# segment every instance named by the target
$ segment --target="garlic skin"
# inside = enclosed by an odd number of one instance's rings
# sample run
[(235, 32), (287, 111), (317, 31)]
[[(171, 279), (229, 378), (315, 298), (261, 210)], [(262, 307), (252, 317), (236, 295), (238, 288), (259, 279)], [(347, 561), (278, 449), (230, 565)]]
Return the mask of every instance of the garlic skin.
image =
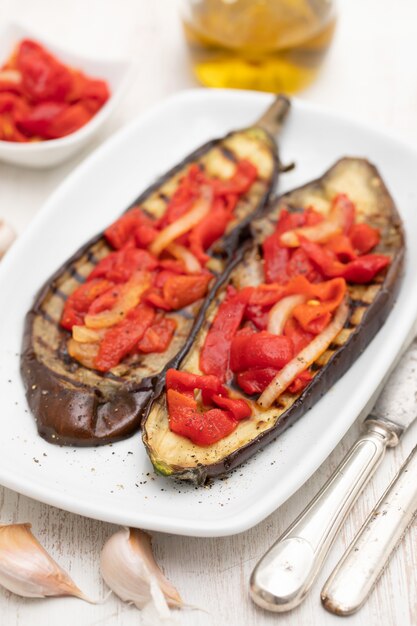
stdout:
[(0, 259), (2, 258), (11, 245), (15, 239), (16, 235), (14, 231), (10, 225), (4, 221), (5, 220), (0, 219)]
[(32, 524), (24, 523), (22, 524), (0, 525), (0, 585), (18, 595), (31, 598), (53, 596), (75, 596), (84, 600), (91, 602), (74, 583), (67, 573), (58, 565), (36, 539), (30, 529)]
[(156, 563), (152, 550), (150, 535), (138, 529), (124, 527), (109, 538), (102, 549), (100, 566), (102, 576), (109, 587), (124, 601), (133, 603), (137, 608), (142, 609), (152, 604), (160, 618), (170, 618), (170, 612), (168, 606), (175, 607), (181, 607), (183, 603), (177, 591), (165, 577)]

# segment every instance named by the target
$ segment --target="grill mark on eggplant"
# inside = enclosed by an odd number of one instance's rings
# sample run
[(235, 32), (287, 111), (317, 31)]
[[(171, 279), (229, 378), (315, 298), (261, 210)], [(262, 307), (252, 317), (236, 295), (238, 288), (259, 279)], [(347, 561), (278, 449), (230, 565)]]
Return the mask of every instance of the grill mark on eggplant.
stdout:
[[(165, 436), (167, 428), (166, 406), (163, 394), (155, 396), (144, 417), (143, 440), (157, 471), (168, 475), (200, 484), (208, 478), (218, 476), (238, 466), (263, 446), (274, 439), (313, 406), (332, 384), (342, 376), (350, 366), (353, 359), (359, 356), (383, 324), (395, 301), (400, 283), (404, 253), (404, 235), (400, 218), (392, 199), (374, 166), (362, 159), (342, 159), (321, 178), (289, 193), (277, 202), (278, 206), (290, 197), (298, 207), (315, 204), (314, 200), (299, 201), (300, 194), (327, 190), (326, 185), (334, 182), (332, 176), (345, 167), (351, 167), (367, 181), (372, 176), (372, 181), (378, 180), (378, 191), (372, 190), (372, 202), (381, 209), (378, 216), (372, 223), (372, 212), (366, 214), (366, 221), (381, 229), (381, 241), (378, 252), (392, 255), (392, 263), (384, 273), (370, 285), (349, 285), (349, 292), (352, 300), (349, 319), (341, 333), (349, 331), (351, 335), (340, 345), (332, 345), (310, 368), (313, 374), (313, 379), (302, 393), (290, 395), (286, 392), (270, 410), (260, 412), (255, 434), (244, 444), (231, 451), (219, 453), (219, 457), (209, 455), (210, 451), (188, 443), (181, 445), (181, 449), (193, 451), (187, 462), (181, 460), (169, 461), (170, 457), (158, 456), (159, 448), (153, 449), (149, 439), (150, 429), (155, 422), (155, 428)], [(274, 209), (261, 225), (255, 223), (255, 231), (261, 237), (270, 234), (270, 227), (264, 228), (265, 222), (270, 222), (278, 210)], [(362, 206), (361, 197), (356, 199), (348, 187), (344, 189), (332, 189), (332, 195), (327, 196), (327, 203), (334, 193), (346, 191), (358, 205), (358, 211)], [(204, 331), (202, 326), (196, 340), (197, 346), (201, 346), (200, 334)], [(169, 440), (169, 450), (175, 451), (174, 442)], [(261, 423), (269, 425), (259, 432)], [(242, 422), (235, 433), (238, 438)], [(220, 443), (220, 450), (224, 450), (223, 439)], [(184, 364), (187, 371), (187, 362), (195, 362), (186, 360)], [(190, 370), (198, 373), (191, 364)], [(233, 441), (233, 432), (229, 437)], [(189, 355), (193, 355), (191, 347)], [(215, 300), (222, 299), (220, 295)]]
[(52, 289), (53, 294), (65, 301), (69, 295), (64, 292), (58, 287), (56, 287)]
[(224, 145), (220, 145), (220, 149), (224, 157), (234, 163), (236, 163), (238, 159), (236, 155), (232, 149)]
[[(50, 296), (55, 294), (64, 302), (74, 287), (68, 288), (68, 279), (71, 275), (70, 269), (75, 268), (74, 281), (87, 275), (103, 257), (112, 251), (101, 234), (91, 239), (60, 268), (39, 291), (33, 307), (27, 316), (22, 351), (21, 371), (26, 388), (29, 405), (35, 415), (39, 433), (46, 439), (55, 443), (75, 445), (95, 445), (119, 440), (131, 435), (139, 427), (144, 411), (150, 400), (150, 389), (160, 392), (166, 369), (170, 366), (174, 367), (187, 349), (204, 318), (204, 312), (224, 278), (226, 267), (231, 264), (237, 245), (241, 246), (248, 235), (247, 226), (255, 216), (262, 214), (278, 175), (278, 162), (274, 141), (270, 138), (261, 146), (270, 153), (271, 173), (268, 180), (260, 179), (256, 194), (250, 191), (251, 202), (246, 205), (247, 211), (234, 221), (234, 228), (224, 236), (221, 256), (224, 266), (215, 279), (213, 289), (198, 313), (196, 307), (180, 312), (176, 318), (183, 321), (176, 336), (175, 353), (168, 352), (167, 360), (163, 360), (163, 355), (148, 361), (150, 369), (153, 363), (160, 363), (158, 376), (145, 376), (138, 382), (135, 377), (143, 375), (139, 368), (130, 368), (127, 375), (119, 376), (112, 374), (106, 378), (100, 373), (80, 367), (74, 369), (74, 362), (60, 355), (54, 363), (46, 349), (37, 355), (32, 334), (41, 303), (45, 302), (49, 313), (55, 315), (62, 313), (63, 303), (60, 307), (55, 299), (52, 303)], [(146, 202), (158, 197), (158, 191), (162, 191), (163, 197), (159, 197), (159, 202), (169, 198), (168, 183), (181, 175), (191, 163), (201, 160), (211, 149), (220, 147), (226, 139), (210, 141), (194, 152), (159, 179), (132, 202), (126, 210), (140, 205), (143, 211), (155, 219), (155, 215), (146, 209)], [(42, 395), (30, 393), (32, 384), (51, 390), (47, 406)], [(60, 328), (59, 321), (54, 326), (54, 337), (62, 336), (67, 332)], [(114, 406), (118, 407), (120, 419), (117, 423), (114, 419)], [(215, 254), (220, 258), (218, 246)], [(242, 239), (239, 232), (246, 232)], [(84, 417), (80, 423), (79, 414)]]
[(50, 323), (55, 326), (57, 326), (57, 320), (52, 317), (48, 312), (42, 309), (40, 309), (38, 313), (44, 320)]
[(87, 262), (91, 263), (94, 266), (98, 264), (98, 260), (92, 250), (88, 250), (86, 253)]
[(85, 283), (86, 279), (85, 277), (79, 274), (76, 267), (72, 266), (73, 267), (70, 267), (68, 271), (71, 277), (75, 279), (78, 283), (82, 284)]

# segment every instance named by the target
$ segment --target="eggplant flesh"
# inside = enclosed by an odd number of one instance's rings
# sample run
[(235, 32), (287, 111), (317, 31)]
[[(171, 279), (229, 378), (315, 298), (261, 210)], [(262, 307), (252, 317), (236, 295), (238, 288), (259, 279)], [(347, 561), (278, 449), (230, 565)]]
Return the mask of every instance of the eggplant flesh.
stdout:
[[(183, 309), (167, 314), (177, 322), (177, 331), (166, 352), (131, 356), (105, 374), (86, 368), (69, 356), (66, 347), (70, 334), (59, 325), (66, 298), (83, 282), (99, 261), (112, 251), (101, 233), (75, 253), (42, 287), (26, 317), (21, 359), (21, 372), (25, 387), (28, 403), (36, 421), (39, 434), (52, 443), (89, 446), (112, 442), (129, 436), (138, 429), (145, 409), (159, 387), (159, 380), (167, 365), (175, 366), (187, 348), (203, 317), (199, 313), (210, 303), (210, 297), (202, 299)], [(207, 143), (191, 154), (138, 197), (131, 207), (140, 206), (148, 215), (158, 218), (163, 215), (180, 179), (191, 164), (199, 164), (208, 175), (227, 179), (234, 173), (236, 161), (247, 158), (258, 168), (258, 177), (248, 192), (241, 197), (235, 210), (234, 217), (222, 239), (216, 242), (209, 251), (211, 257), (207, 266), (213, 273), (212, 287), (216, 285), (240, 241), (249, 235), (247, 226), (254, 216), (263, 211), (277, 179), (279, 164), (276, 144), (270, 132), (279, 130), (289, 107), (286, 97), (279, 97), (258, 124)]]
[(252, 405), (252, 417), (241, 421), (231, 434), (214, 444), (207, 446), (197, 446), (189, 440), (170, 431), (165, 394), (161, 394), (151, 405), (143, 425), (143, 441), (156, 471), (161, 474), (202, 484), (209, 478), (225, 474), (239, 465), (292, 424), (317, 402), (324, 393), (343, 375), (365, 348), (384, 323), (394, 303), (400, 283), (405, 244), (401, 220), (393, 201), (376, 168), (365, 159), (345, 158), (339, 161), (319, 179), (286, 194), (276, 201), (266, 216), (255, 222), (253, 226), (254, 244), (250, 249), (241, 253), (230, 273), (230, 277), (220, 289), (210, 306), (204, 323), (201, 327), (192, 346), (180, 364), (180, 369), (197, 374), (203, 374), (199, 368), (199, 355), (212, 321), (225, 294), (225, 285), (231, 283), (237, 288), (259, 283), (258, 276), (262, 269), (262, 262), (259, 252), (262, 241), (274, 231), (277, 219), (282, 208), (296, 211), (311, 205), (324, 215), (329, 211), (331, 200), (336, 193), (346, 193), (356, 205), (358, 222), (363, 221), (380, 230), (381, 240), (374, 251), (391, 256), (391, 262), (387, 270), (376, 276), (372, 283), (364, 285), (349, 284), (350, 314), (345, 326), (329, 347), (312, 365), (313, 379), (301, 393), (284, 392), (269, 409), (263, 410), (239, 389), (240, 395)]

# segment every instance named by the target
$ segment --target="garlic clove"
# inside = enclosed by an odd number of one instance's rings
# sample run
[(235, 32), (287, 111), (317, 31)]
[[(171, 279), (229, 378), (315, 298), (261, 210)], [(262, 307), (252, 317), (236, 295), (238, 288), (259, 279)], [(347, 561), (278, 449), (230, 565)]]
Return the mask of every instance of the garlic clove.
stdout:
[(24, 597), (71, 596), (75, 596), (92, 603), (80, 590), (65, 571), (57, 564), (32, 534), (30, 523), (22, 524), (0, 525), (0, 584), (10, 591)]
[(10, 225), (5, 221), (0, 219), (0, 260), (16, 238), (16, 234)]
[(161, 618), (169, 618), (170, 614), (169, 607), (179, 607), (184, 606), (178, 592), (163, 574), (155, 560), (152, 549), (150, 536), (142, 530), (131, 528), (123, 528), (108, 539), (102, 550), (101, 559), (101, 573), (108, 586), (124, 601), (134, 603), (137, 608), (142, 609), (151, 605)]

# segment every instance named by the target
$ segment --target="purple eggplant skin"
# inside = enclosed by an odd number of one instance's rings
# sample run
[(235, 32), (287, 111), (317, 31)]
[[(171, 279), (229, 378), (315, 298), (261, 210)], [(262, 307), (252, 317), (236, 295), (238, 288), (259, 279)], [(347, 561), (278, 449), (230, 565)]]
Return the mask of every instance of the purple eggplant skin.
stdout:
[[(358, 209), (358, 218), (380, 229), (382, 239), (374, 251), (391, 256), (391, 262), (386, 271), (379, 274), (370, 285), (349, 285), (350, 314), (344, 328), (325, 353), (318, 358), (311, 368), (314, 377), (310, 384), (299, 394), (284, 393), (270, 409), (262, 412), (252, 397), (248, 397), (238, 387), (233, 390), (252, 403), (253, 413), (250, 437), (245, 430), (246, 442), (241, 445), (243, 435), (239, 435), (240, 422), (235, 432), (211, 446), (203, 447), (194, 445), (187, 439), (169, 432), (165, 394), (155, 397), (149, 406), (143, 423), (142, 438), (155, 470), (163, 475), (204, 485), (207, 479), (221, 476), (234, 469), (278, 436), (309, 410), (350, 367), (364, 350), (382, 326), (394, 305), (401, 281), (405, 250), (405, 237), (399, 213), (377, 169), (365, 159), (343, 158), (320, 178), (286, 194), (272, 204), (269, 212), (253, 225), (254, 244), (231, 269), (229, 278), (219, 290), (208, 312), (208, 321), (200, 327), (194, 341), (179, 368), (200, 374), (194, 350), (200, 350), (227, 283), (237, 287), (245, 285), (248, 270), (253, 264), (263, 240), (272, 232), (282, 207), (295, 211), (310, 205), (318, 207), (329, 202), (335, 193), (345, 192), (354, 200)], [(234, 433), (240, 445), (233, 449)], [(178, 453), (175, 448), (173, 437), (178, 439)]]
[(130, 207), (142, 205), (150, 215), (160, 216), (175, 188), (175, 182), (191, 163), (199, 163), (211, 173), (213, 168), (232, 167), (236, 159), (244, 158), (239, 151), (243, 145), (243, 152), (249, 144), (254, 149), (253, 160), (259, 159), (259, 172), (264, 165), (268, 174), (262, 175), (238, 205), (236, 219), (224, 237), (213, 245), (209, 253), (212, 258), (210, 262), (214, 277), (208, 297), (172, 314), (178, 324), (176, 334), (167, 351), (161, 355), (146, 355), (129, 358), (108, 373), (103, 373), (83, 367), (67, 354), (66, 344), (70, 334), (58, 325), (66, 297), (83, 282), (99, 260), (111, 251), (102, 233), (90, 240), (47, 280), (36, 296), (32, 307), (26, 316), (21, 357), (21, 373), (29, 406), (35, 418), (39, 434), (49, 442), (61, 445), (92, 446), (113, 442), (129, 437), (140, 428), (142, 417), (151, 399), (160, 389), (167, 367), (176, 367), (189, 348), (207, 309), (235, 252), (250, 235), (249, 223), (257, 216), (263, 213), (277, 181), (280, 168), (277, 146), (272, 134), (279, 131), (289, 109), (289, 100), (279, 96), (258, 123), (245, 130), (232, 132), (224, 138), (211, 141), (200, 147), (158, 180), (135, 200)]

